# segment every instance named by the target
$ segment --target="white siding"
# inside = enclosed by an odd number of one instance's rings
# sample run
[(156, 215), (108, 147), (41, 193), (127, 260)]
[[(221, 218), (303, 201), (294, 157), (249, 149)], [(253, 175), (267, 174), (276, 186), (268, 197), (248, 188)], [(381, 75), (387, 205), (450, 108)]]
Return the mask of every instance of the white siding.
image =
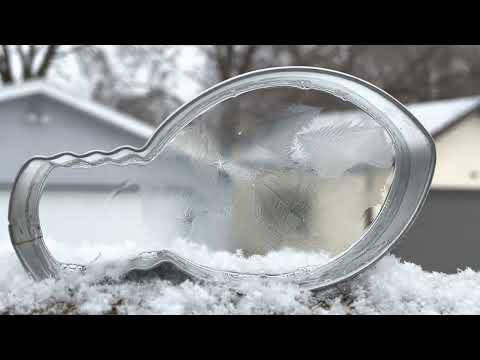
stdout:
[(435, 139), (437, 152), (437, 163), (432, 185), (433, 189), (469, 189), (476, 190), (480, 189), (480, 116), (476, 114), (468, 117), (441, 134)]
[[(135, 193), (125, 194), (113, 200), (110, 192), (70, 192), (56, 191), (45, 193), (41, 200), (40, 207), (40, 219), (46, 243), (54, 256), (61, 261), (85, 263), (92, 261), (92, 253), (101, 253), (103, 259), (110, 259), (127, 254), (133, 254), (145, 250), (138, 245), (144, 237), (142, 219), (142, 206), (140, 198)], [(7, 216), (8, 211), (6, 206), (0, 206), (0, 240), (2, 247), (10, 245)], [(0, 194), (0, 204), (8, 204), (9, 193), (3, 190)], [(123, 245), (122, 253), (118, 254), (119, 244)], [(110, 247), (116, 250), (109, 252)]]

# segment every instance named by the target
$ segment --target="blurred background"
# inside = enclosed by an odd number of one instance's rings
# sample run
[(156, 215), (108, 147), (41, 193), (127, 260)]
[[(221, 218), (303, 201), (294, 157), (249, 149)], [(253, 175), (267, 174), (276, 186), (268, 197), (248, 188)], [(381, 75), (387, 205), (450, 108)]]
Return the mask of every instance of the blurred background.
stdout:
[(42, 78), (47, 78), (80, 96), (86, 97), (131, 114), (147, 123), (156, 123), (164, 118), (165, 103), (175, 105), (195, 96), (200, 91), (218, 82), (248, 71), (273, 66), (300, 65), (325, 67), (354, 75), (370, 82), (386, 91), (404, 103), (420, 102), (477, 95), (480, 88), (480, 46), (462, 45), (251, 45), (176, 46), (119, 45), (2, 45), (0, 52), (0, 71), (2, 86)]
[[(426, 270), (451, 272), (468, 267), (480, 270), (480, 137), (480, 46), (462, 45), (172, 45), (0, 45), (0, 225), (5, 231), (0, 233), (0, 240), (7, 239), (6, 226), (8, 195), (17, 169), (32, 155), (48, 155), (64, 150), (87, 151), (102, 143), (107, 149), (126, 144), (141, 146), (155, 127), (179, 106), (218, 82), (248, 71), (275, 66), (299, 65), (329, 68), (350, 74), (373, 83), (405, 104), (434, 137), (438, 151), (437, 169), (431, 192), (423, 213), (410, 232), (394, 251), (401, 258), (422, 265)], [(91, 116), (104, 118), (122, 130), (113, 135), (116, 130), (90, 125), (91, 133), (85, 133), (80, 123), (88, 124)], [(51, 110), (62, 101), (69, 106), (83, 108), (82, 115), (74, 115), (68, 109)], [(76, 118), (76, 125), (54, 121), (59, 116)], [(237, 126), (231, 121), (222, 131), (229, 132)], [(90, 203), (79, 209), (87, 216)], [(57, 105), (44, 100), (47, 92)], [(50, 92), (42, 89), (44, 83), (55, 90)], [(99, 105), (116, 113), (101, 112)], [(69, 94), (64, 100), (59, 93)], [(322, 106), (328, 110), (328, 101)], [(69, 181), (60, 181), (64, 187)]]

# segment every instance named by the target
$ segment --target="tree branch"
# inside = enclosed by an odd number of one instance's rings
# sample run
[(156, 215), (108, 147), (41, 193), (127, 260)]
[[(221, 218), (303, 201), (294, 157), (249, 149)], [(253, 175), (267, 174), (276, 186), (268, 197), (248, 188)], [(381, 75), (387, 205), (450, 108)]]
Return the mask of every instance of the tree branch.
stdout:
[(411, 62), (405, 67), (403, 71), (399, 72), (394, 78), (383, 86), (383, 89), (387, 92), (394, 92), (394, 90), (400, 88), (407, 86), (401, 84), (405, 82), (404, 79), (408, 77), (409, 78), (417, 72), (418, 68), (425, 64), (428, 59), (431, 58), (440, 50), (440, 46), (433, 46), (424, 51), (423, 53)]
[(258, 49), (258, 45), (248, 45), (245, 53), (243, 57), (243, 60), (239, 67), (239, 74), (243, 73), (249, 70), (252, 65), (253, 59), (255, 54)]
[(32, 50), (31, 50), (34, 45), (30, 45), (29, 48), (29, 55), (25, 54), (23, 50), (22, 45), (17, 45), (16, 48), (19, 57), (21, 62), (22, 70), (22, 78), (23, 80), (27, 80), (31, 78), (32, 76), (32, 65), (33, 61), (32, 54)]
[(78, 45), (66, 50), (57, 50), (55, 54), (55, 58), (60, 58), (73, 54), (81, 52), (86, 49), (93, 47), (95, 45)]
[(234, 45), (217, 45), (216, 48), (216, 59), (221, 78), (221, 80), (225, 80), (231, 77), (233, 71), (234, 57)]
[(2, 79), (3, 84), (13, 83), (13, 77), (10, 58), (9, 49), (7, 45), (2, 45), (3, 55), (3, 56), (0, 62), (0, 75)]
[(36, 77), (40, 78), (45, 77), (49, 69), (57, 51), (59, 45), (49, 45), (46, 51), (46, 53), (43, 59), (35, 76)]

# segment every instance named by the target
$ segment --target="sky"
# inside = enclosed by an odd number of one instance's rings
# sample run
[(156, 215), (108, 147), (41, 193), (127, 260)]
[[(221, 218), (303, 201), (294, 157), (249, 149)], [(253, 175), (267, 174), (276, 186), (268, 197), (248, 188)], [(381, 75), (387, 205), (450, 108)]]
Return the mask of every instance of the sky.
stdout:
[[(166, 79), (166, 88), (173, 94), (177, 96), (183, 101), (187, 101), (193, 98), (203, 90), (202, 86), (188, 75), (191, 72), (198, 74), (204, 70), (205, 62), (205, 56), (197, 47), (189, 45), (179, 45), (175, 48), (179, 51), (175, 68)], [(83, 75), (75, 56), (65, 56), (58, 60), (49, 73), (48, 80), (59, 87), (68, 91), (75, 95), (85, 98), (90, 98), (92, 94), (93, 86), (91, 79)], [(115, 53), (115, 47), (119, 45), (101, 45), (107, 56), (113, 70), (120, 74), (123, 70), (122, 65), (116, 60)], [(136, 78), (131, 80), (135, 82), (148, 84), (148, 75), (141, 71), (136, 73)], [(19, 63), (15, 62), (15, 72), (17, 79), (20, 70)]]

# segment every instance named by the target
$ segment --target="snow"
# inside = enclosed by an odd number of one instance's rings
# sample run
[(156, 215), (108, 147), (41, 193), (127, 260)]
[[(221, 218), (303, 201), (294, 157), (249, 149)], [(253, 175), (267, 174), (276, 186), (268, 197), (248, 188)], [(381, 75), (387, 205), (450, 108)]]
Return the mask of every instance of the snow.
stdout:
[[(455, 274), (428, 273), (416, 265), (403, 262), (391, 255), (386, 256), (374, 267), (334, 291), (315, 293), (302, 290), (292, 284), (264, 283), (257, 281), (245, 282), (235, 289), (213, 284), (198, 284), (188, 281), (176, 285), (159, 279), (143, 282), (104, 283), (100, 281), (106, 264), (98, 263), (85, 275), (71, 275), (58, 281), (50, 280), (35, 282), (26, 275), (6, 238), (0, 245), (0, 314), (326, 314), (480, 314), (480, 274), (469, 269)], [(283, 256), (279, 261), (290, 261), (291, 253), (286, 252)]]

